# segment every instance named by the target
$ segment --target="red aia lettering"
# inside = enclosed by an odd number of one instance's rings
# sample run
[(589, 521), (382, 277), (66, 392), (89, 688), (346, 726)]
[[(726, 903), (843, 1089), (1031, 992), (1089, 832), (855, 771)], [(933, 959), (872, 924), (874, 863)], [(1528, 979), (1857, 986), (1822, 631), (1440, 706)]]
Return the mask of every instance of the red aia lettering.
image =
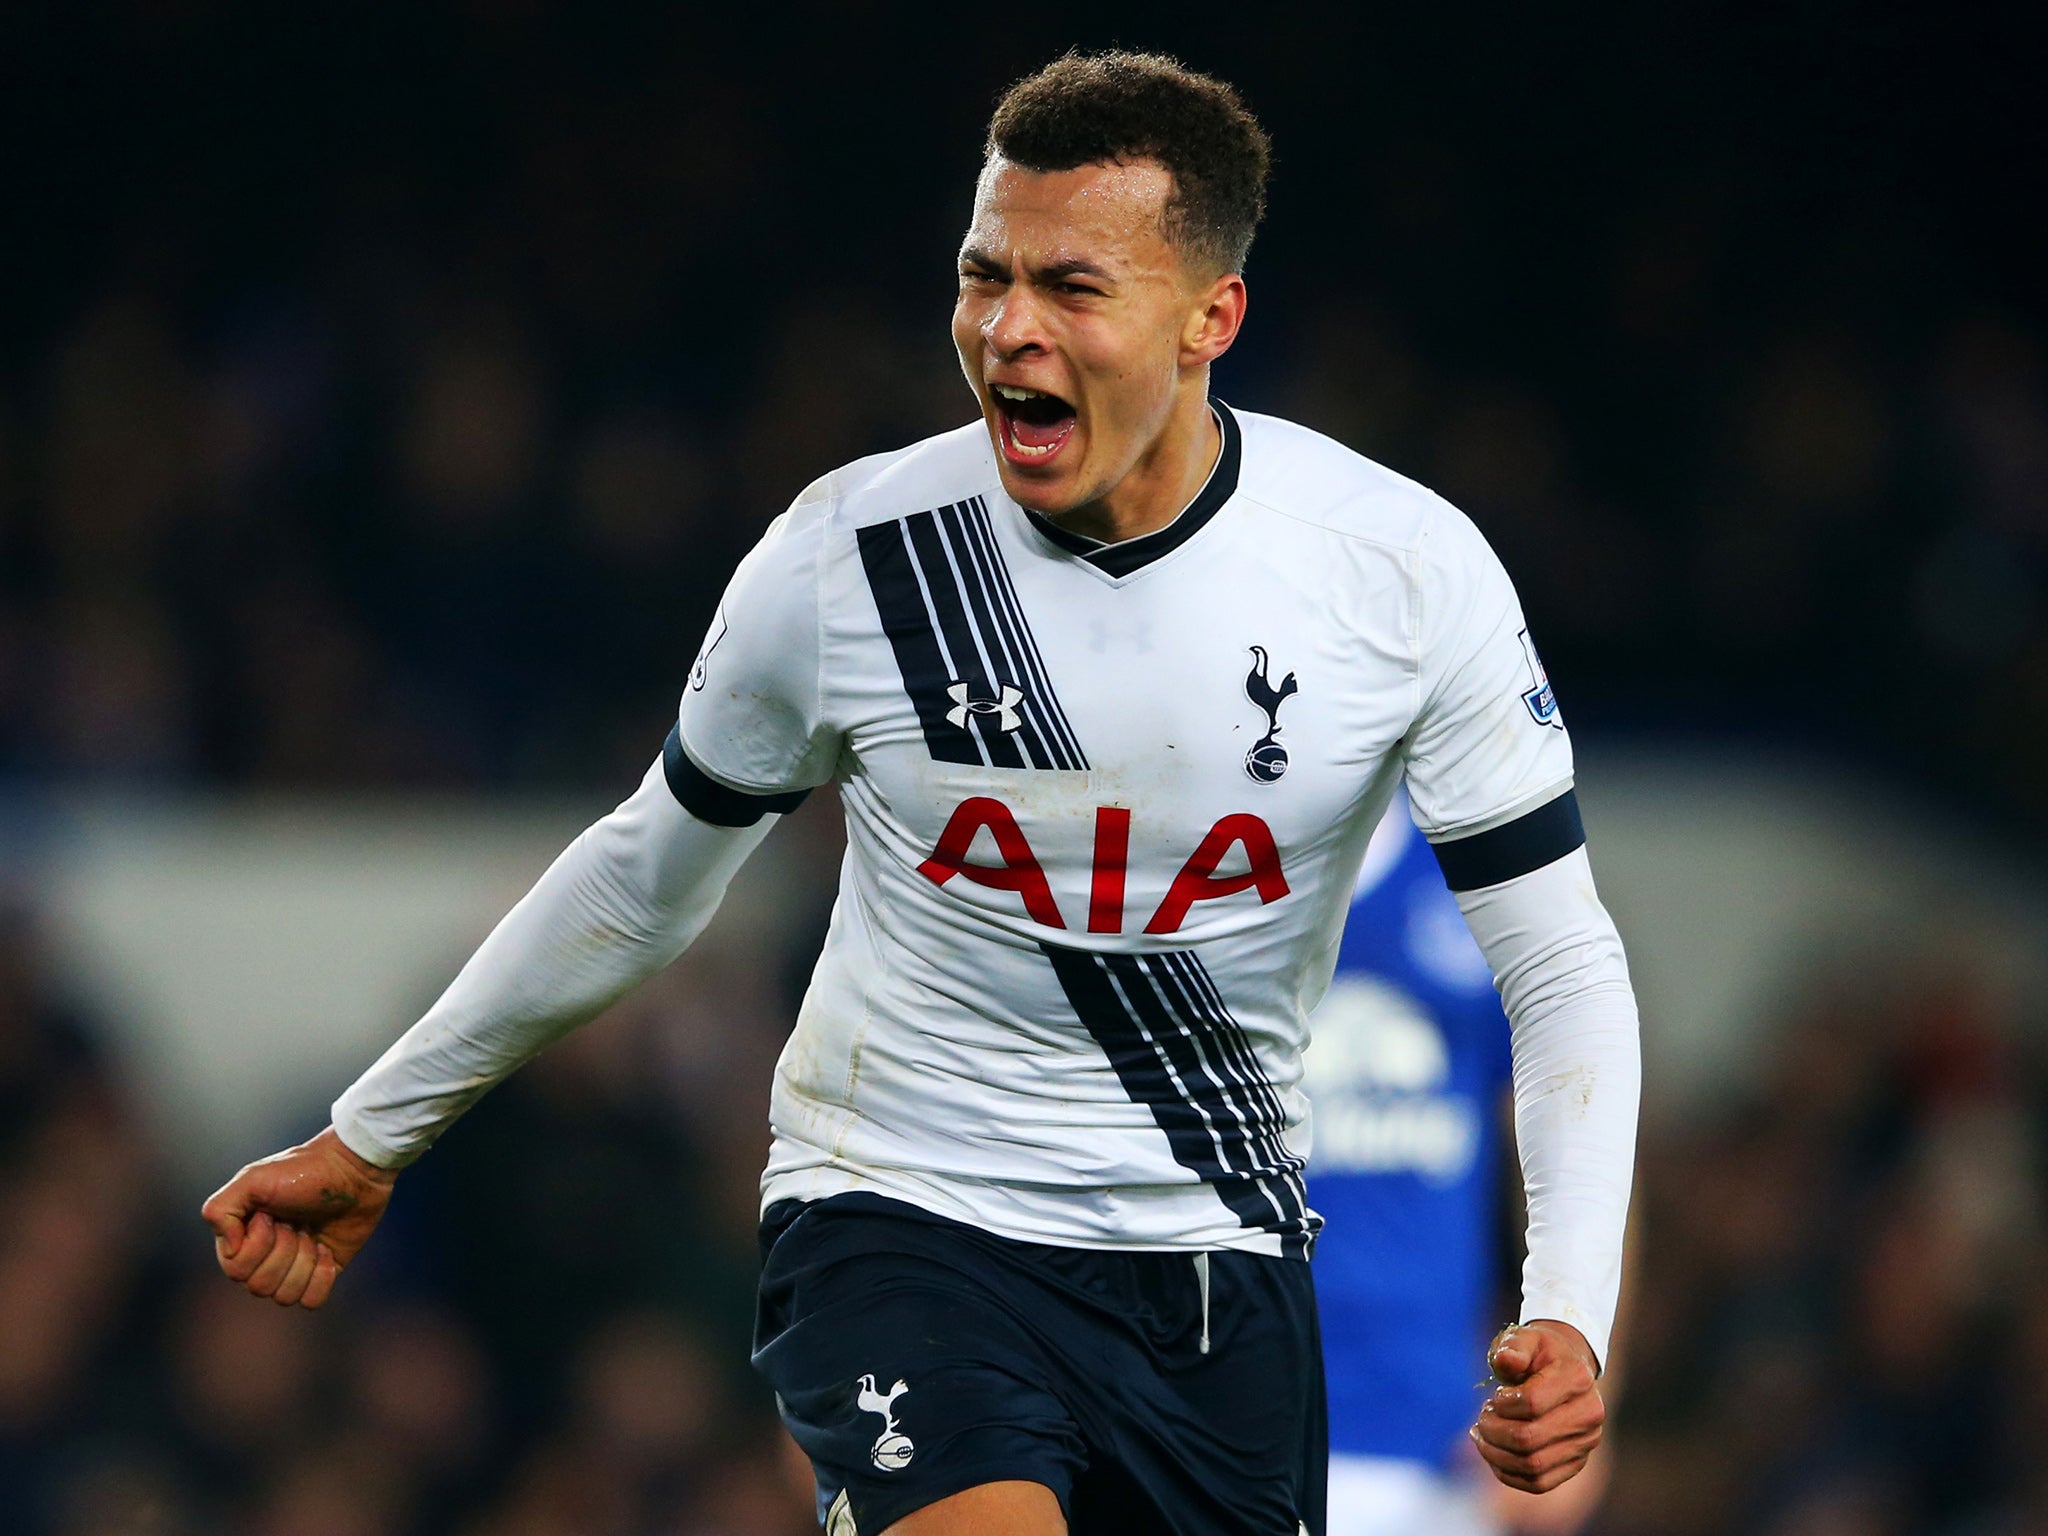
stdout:
[[(1255, 887), (1263, 904), (1285, 897), (1289, 891), (1270, 829), (1258, 816), (1240, 812), (1220, 819), (1185, 863), (1144, 932), (1161, 935), (1178, 931), (1194, 902), (1221, 898)], [(1243, 845), (1250, 866), (1245, 873), (1222, 876), (1214, 874), (1228, 851), (1234, 846)]]
[[(942, 832), (933, 854), (919, 865), (919, 872), (942, 887), (956, 873), (981, 886), (1018, 893), (1032, 918), (1045, 926), (1064, 929), (1065, 925), (1053, 897), (1046, 876), (1011, 812), (1002, 802), (988, 797), (971, 797), (957, 807)], [(985, 827), (991, 832), (1005, 865), (998, 867), (970, 864), (965, 859), (978, 831)]]
[[(962, 802), (951, 815), (932, 855), (918, 866), (919, 872), (941, 887), (957, 874), (983, 887), (1018, 893), (1030, 917), (1045, 926), (1062, 930), (1066, 927), (1043, 869), (1008, 806), (991, 797), (972, 797)], [(1258, 816), (1240, 812), (1218, 820), (1182, 868), (1144, 931), (1149, 934), (1177, 933), (1195, 902), (1217, 899), (1255, 888), (1263, 904), (1290, 894), (1272, 832)], [(1089, 933), (1122, 933), (1129, 854), (1131, 811), (1103, 806), (1097, 810), (1088, 914)], [(1002, 865), (971, 864), (966, 858), (978, 833), (985, 828), (992, 834)], [(1240, 874), (1218, 875), (1216, 871), (1233, 848), (1242, 846), (1249, 868)]]
[(1123, 913), (1131, 815), (1127, 809), (1104, 807), (1097, 810), (1088, 928), (1090, 933), (1122, 933)]

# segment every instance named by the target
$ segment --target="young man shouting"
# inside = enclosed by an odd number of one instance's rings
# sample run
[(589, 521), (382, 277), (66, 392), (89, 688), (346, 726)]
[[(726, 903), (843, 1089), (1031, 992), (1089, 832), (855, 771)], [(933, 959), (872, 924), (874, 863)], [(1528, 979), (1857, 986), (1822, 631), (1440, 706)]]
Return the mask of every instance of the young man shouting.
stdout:
[(1506, 574), (1469, 521), (1429, 492), (1304, 429), (1214, 401), (1208, 375), (1245, 319), (1244, 260), (1263, 206), (1267, 140), (1230, 87), (1149, 55), (1068, 56), (1012, 89), (996, 113), (961, 255), (953, 334), (981, 422), (839, 470), (807, 489), (738, 569), (683, 692), (677, 725), (637, 793), (579, 838), (499, 926), (433, 1009), (336, 1102), (329, 1132), (240, 1173), (205, 1207), (228, 1275), (276, 1301), (317, 1307), (378, 1219), (395, 1175), (489, 1087), (682, 951), (775, 818), (827, 780), (839, 784), (850, 844), (830, 933), (774, 1083), (756, 1361), (817, 1473), (821, 1519), (836, 1536), (1052, 1536), (1061, 1531), (1322, 1532), (1325, 1430), (1310, 1252), (1320, 1222), (1303, 1197), (1309, 1111), (1299, 1087), (1307, 1011), (1328, 983), (1348, 896), (1378, 815), (1402, 780), (1500, 986), (1515, 1032), (1516, 1120), (1531, 1213), (1523, 1322), (1492, 1353), (1500, 1381), (1474, 1434), (1503, 1481), (1542, 1490), (1577, 1471), (1601, 1433), (1596, 1378), (1614, 1307), (1639, 1084), (1634, 1008), (1620, 947), (1585, 863), (1568, 740)]

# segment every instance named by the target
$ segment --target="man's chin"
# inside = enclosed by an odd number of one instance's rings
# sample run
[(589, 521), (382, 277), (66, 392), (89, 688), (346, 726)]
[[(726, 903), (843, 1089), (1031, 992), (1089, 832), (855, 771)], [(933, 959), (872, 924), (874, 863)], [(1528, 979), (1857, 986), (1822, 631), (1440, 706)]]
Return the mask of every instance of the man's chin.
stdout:
[(1055, 520), (1078, 505), (1078, 498), (1063, 493), (1064, 487), (1040, 478), (1014, 472), (1006, 467), (1002, 473), (1003, 488), (1010, 499), (1026, 510)]
[(1057, 518), (1076, 509), (1088, 500), (1079, 476), (1068, 465), (1056, 464), (1037, 469), (1016, 465), (998, 455), (998, 470), (1003, 489), (1010, 499), (1027, 510), (1049, 518)]

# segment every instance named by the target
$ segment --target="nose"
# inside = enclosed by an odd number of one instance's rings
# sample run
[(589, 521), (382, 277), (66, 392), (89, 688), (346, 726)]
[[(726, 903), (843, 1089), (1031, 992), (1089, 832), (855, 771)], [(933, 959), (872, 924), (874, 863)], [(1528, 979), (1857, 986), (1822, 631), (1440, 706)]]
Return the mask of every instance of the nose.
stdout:
[(1047, 350), (1048, 340), (1043, 324), (1043, 314), (1036, 297), (1027, 285), (1016, 283), (1009, 287), (998, 304), (989, 313), (982, 326), (986, 344), (999, 359), (1008, 360)]

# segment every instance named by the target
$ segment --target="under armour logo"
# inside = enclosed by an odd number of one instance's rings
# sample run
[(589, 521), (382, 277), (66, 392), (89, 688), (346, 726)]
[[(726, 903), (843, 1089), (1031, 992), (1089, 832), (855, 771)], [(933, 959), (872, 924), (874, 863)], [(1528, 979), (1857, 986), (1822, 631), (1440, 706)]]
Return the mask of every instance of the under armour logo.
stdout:
[(948, 710), (946, 719), (955, 727), (966, 729), (968, 716), (997, 716), (998, 731), (1005, 733), (1017, 732), (1022, 722), (1017, 708), (1024, 696), (1022, 690), (1007, 684), (999, 685), (998, 698), (976, 697), (973, 685), (965, 681), (956, 681), (949, 685), (946, 693), (954, 702), (954, 707)]
[(1250, 646), (1256, 663), (1245, 679), (1244, 690), (1248, 699), (1267, 716), (1268, 732), (1248, 751), (1245, 761), (1246, 772), (1256, 782), (1269, 785), (1282, 777), (1289, 766), (1289, 754), (1277, 739), (1280, 733), (1278, 711), (1285, 700), (1299, 691), (1296, 674), (1290, 670), (1276, 689), (1268, 676), (1269, 658), (1261, 646)]
[(877, 1390), (875, 1376), (866, 1374), (859, 1378), (856, 1405), (860, 1412), (877, 1414), (883, 1419), (884, 1429), (871, 1448), (871, 1462), (881, 1471), (897, 1471), (909, 1465), (914, 1455), (914, 1442), (898, 1431), (893, 1410), (895, 1400), (909, 1391), (906, 1383), (899, 1378), (886, 1395)]

